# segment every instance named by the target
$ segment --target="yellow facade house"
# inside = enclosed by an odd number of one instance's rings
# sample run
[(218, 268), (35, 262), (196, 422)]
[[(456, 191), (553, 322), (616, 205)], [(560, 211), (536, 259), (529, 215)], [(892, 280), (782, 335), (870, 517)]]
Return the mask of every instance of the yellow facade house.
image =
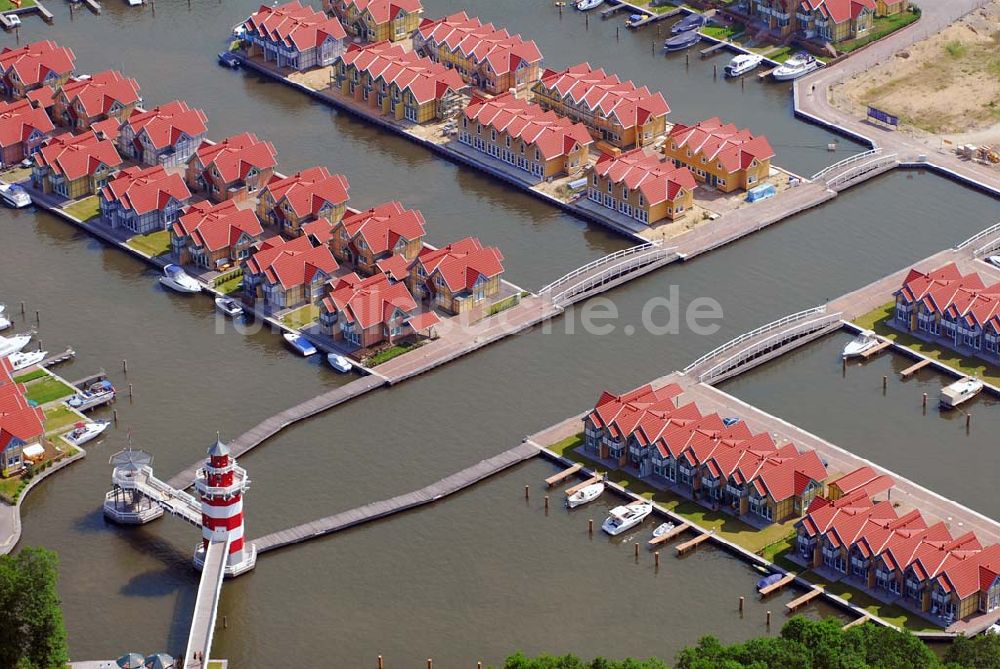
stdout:
[(735, 125), (722, 123), (717, 116), (694, 125), (677, 124), (671, 130), (663, 146), (664, 156), (678, 166), (687, 167), (698, 181), (727, 193), (735, 190), (752, 188), (768, 176), (770, 169), (770, 162), (774, 152), (765, 136), (755, 136), (747, 129), (738, 129)]
[(636, 149), (617, 157), (604, 153), (595, 166), (588, 189), (589, 200), (649, 226), (664, 220), (673, 221), (682, 217), (693, 207), (693, 193), (696, 186), (695, 180), (688, 169), (663, 160), (656, 154), (646, 154), (643, 149)]
[(32, 170), (32, 186), (46, 193), (53, 193), (69, 199), (75, 199), (94, 194), (105, 186), (123, 162), (112, 141), (101, 138), (91, 130), (78, 135), (67, 133), (53, 137), (33, 155), (35, 163)]
[(328, 13), (336, 15), (348, 33), (367, 42), (398, 41), (409, 37), (419, 26), (423, 9), (420, 0), (324, 0), (324, 8)]

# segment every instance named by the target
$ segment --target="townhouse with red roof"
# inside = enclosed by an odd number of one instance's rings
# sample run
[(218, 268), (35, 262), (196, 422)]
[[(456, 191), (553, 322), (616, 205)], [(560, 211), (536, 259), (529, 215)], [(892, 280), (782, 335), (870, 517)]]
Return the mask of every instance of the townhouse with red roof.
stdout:
[(156, 231), (170, 229), (191, 198), (191, 194), (180, 174), (167, 171), (162, 165), (145, 168), (135, 166), (121, 171), (101, 189), (99, 201), (102, 220), (113, 229), (123, 229), (135, 234), (146, 234)]
[(43, 443), (45, 431), (44, 424), (44, 415), (41, 408), (32, 406), (26, 398), (26, 391), (24, 386), (13, 381), (11, 364), (4, 358), (0, 357), (0, 475), (7, 477), (22, 470), (25, 465), (25, 450)]
[(693, 194), (697, 185), (695, 179), (688, 168), (675, 166), (672, 162), (662, 160), (658, 154), (646, 154), (641, 148), (619, 155), (602, 154), (598, 160), (591, 175), (588, 190), (588, 200), (647, 225), (652, 225), (665, 220), (672, 221), (683, 217), (693, 206)]
[(171, 248), (181, 265), (192, 264), (207, 270), (222, 270), (233, 264), (241, 264), (253, 253), (255, 244), (261, 239), (264, 230), (253, 208), (240, 208), (235, 200), (227, 200), (217, 204), (204, 201), (190, 205), (170, 228)]
[(51, 134), (55, 128), (45, 109), (33, 106), (28, 100), (17, 100), (12, 102), (0, 101), (0, 166), (5, 167), (12, 166), (34, 153)]
[[(875, 0), (752, 0), (748, 7), (749, 15), (780, 36), (788, 36), (794, 33), (803, 38), (835, 43), (862, 36), (871, 30), (874, 17), (879, 10)], [(891, 0), (882, 4), (885, 13), (897, 13), (902, 10), (902, 5)]]
[(477, 150), (527, 172), (538, 179), (579, 173), (588, 163), (590, 146), (594, 143), (586, 126), (572, 121), (508, 93), (489, 99), (474, 97), (465, 110), (458, 136), (459, 141)]
[(410, 275), (410, 287), (415, 298), (429, 300), (436, 306), (452, 314), (462, 314), (481, 306), (489, 299), (500, 294), (503, 266), (503, 255), (497, 247), (484, 247), (478, 238), (468, 237), (436, 250), (425, 246), (413, 262)]
[[(606, 391), (602, 392), (593, 410), (584, 417), (584, 442), (586, 451), (602, 459), (612, 458), (625, 465), (626, 440), (638, 424), (638, 420), (648, 410), (652, 416), (675, 410), (674, 398), (682, 393), (680, 386), (673, 384), (655, 390), (647, 384), (626, 393), (616, 394)], [(643, 434), (643, 441), (649, 441), (648, 434)]]
[(352, 273), (332, 281), (332, 288), (321, 304), (320, 324), (324, 333), (358, 348), (371, 348), (383, 343), (391, 343), (425, 329), (439, 321), (434, 313), (420, 314), (417, 303), (404, 283), (390, 281), (388, 277), (380, 273), (364, 278)]
[(539, 78), (542, 61), (542, 54), (534, 41), (524, 39), (490, 23), (484, 24), (476, 17), (469, 17), (464, 11), (438, 19), (423, 19), (413, 37), (413, 47), (416, 52), (457, 71), (467, 83), (492, 95), (502, 94), (513, 88), (521, 89), (532, 86)]
[(315, 166), (286, 177), (273, 176), (260, 193), (257, 210), (260, 221), (288, 236), (300, 236), (304, 225), (323, 218), (331, 226), (340, 221), (346, 210), (349, 186), (347, 178), (339, 174), (331, 174), (327, 167)]
[(544, 108), (587, 126), (594, 138), (619, 149), (627, 150), (652, 144), (667, 132), (666, 118), (670, 109), (662, 93), (650, 91), (646, 86), (637, 87), (633, 82), (591, 67), (588, 63), (582, 63), (561, 71), (545, 70), (537, 84), (533, 85), (534, 102)]
[(148, 165), (177, 166), (186, 162), (207, 137), (207, 117), (202, 110), (190, 108), (186, 102), (176, 100), (146, 111), (133, 113), (122, 126), (118, 140), (122, 155)]
[(469, 88), (457, 71), (386, 41), (363, 46), (351, 44), (334, 65), (335, 85), (343, 95), (348, 96), (398, 121), (405, 120), (415, 123), (426, 123), (446, 116), (449, 109)]
[(68, 81), (53, 94), (53, 117), (56, 122), (75, 131), (85, 130), (99, 122), (108, 119), (116, 119), (120, 125), (128, 120), (141, 101), (139, 83), (134, 79), (126, 77), (116, 70), (108, 70), (85, 77), (77, 77)]
[(317, 304), (325, 294), (325, 287), (339, 266), (327, 246), (313, 246), (308, 236), (302, 236), (289, 241), (276, 237), (263, 242), (260, 249), (248, 258), (244, 267), (243, 282), (244, 298), (247, 302), (274, 312), (307, 304)]
[(53, 87), (46, 85), (32, 90), (27, 93), (26, 99), (31, 102), (33, 106), (44, 109), (52, 119), (54, 102), (54, 98), (56, 91)]
[(277, 162), (275, 147), (269, 142), (260, 140), (255, 134), (247, 132), (229, 137), (219, 142), (208, 140), (202, 142), (187, 165), (186, 178), (191, 189), (196, 192), (204, 192), (215, 203), (231, 199), (245, 201), (253, 197), (272, 179)]
[(65, 133), (49, 138), (34, 155), (34, 165), (32, 169), (32, 181), (33, 187), (46, 193), (54, 193), (69, 199), (76, 199), (99, 192), (108, 182), (123, 162), (113, 142), (100, 137), (91, 130), (77, 135)]
[(48, 86), (54, 89), (64, 84), (73, 73), (75, 66), (75, 55), (70, 49), (60, 46), (51, 40), (42, 40), (16, 48), (4, 47), (0, 52), (0, 93), (7, 97), (24, 98), (30, 91)]
[(765, 136), (755, 136), (747, 129), (738, 129), (734, 124), (725, 124), (716, 116), (693, 125), (677, 124), (671, 129), (663, 146), (663, 155), (679, 167), (687, 167), (697, 180), (724, 192), (752, 188), (768, 176), (774, 152)]
[(878, 474), (872, 467), (865, 465), (829, 483), (827, 497), (830, 501), (834, 501), (862, 490), (869, 498), (874, 498), (890, 490), (894, 483), (893, 479), (886, 475)]
[(895, 294), (895, 306), (891, 317), (886, 323), (893, 328), (956, 351), (977, 356), (994, 363), (1000, 363), (1000, 283), (987, 285), (977, 273), (962, 274), (954, 262), (926, 273), (912, 268)]
[(423, 8), (420, 0), (324, 0), (324, 10), (338, 17), (349, 35), (356, 37), (368, 42), (397, 41), (407, 38), (419, 27)]
[(267, 62), (274, 62), (277, 67), (301, 71), (313, 67), (329, 65), (345, 51), (347, 34), (340, 21), (295, 0), (283, 4), (273, 6), (261, 5), (258, 11), (251, 15), (244, 24), (245, 31), (243, 40), (249, 44), (248, 55), (252, 57), (261, 57)]
[(351, 264), (360, 274), (368, 276), (378, 271), (377, 262), (396, 255), (406, 260), (412, 260), (422, 250), (425, 233), (425, 219), (419, 210), (405, 208), (399, 201), (391, 201), (361, 212), (348, 215), (332, 227), (329, 238), (331, 249), (339, 262)]

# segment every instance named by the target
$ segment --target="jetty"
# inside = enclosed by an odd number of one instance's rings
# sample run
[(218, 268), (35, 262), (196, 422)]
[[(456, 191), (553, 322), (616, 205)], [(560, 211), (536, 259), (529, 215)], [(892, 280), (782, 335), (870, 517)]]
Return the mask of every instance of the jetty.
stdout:
[(817, 587), (813, 587), (806, 593), (792, 601), (786, 604), (786, 609), (789, 613), (793, 612), (798, 608), (804, 605), (813, 599), (821, 595), (823, 591)]
[(871, 617), (867, 615), (862, 615), (854, 620), (842, 626), (843, 631), (870, 621)]
[(724, 41), (720, 41), (708, 47), (702, 49), (698, 52), (702, 58), (706, 58), (717, 51), (722, 50), (730, 45)]
[(563, 481), (578, 472), (583, 468), (583, 464), (577, 463), (556, 474), (546, 478), (545, 482), (548, 487), (551, 487)]
[(774, 583), (766, 586), (760, 589), (759, 593), (762, 598), (766, 597), (771, 594), (780, 590), (794, 581), (797, 575), (793, 573), (786, 573), (781, 579)]
[(905, 379), (910, 377), (918, 371), (931, 364), (932, 360), (928, 358), (924, 358), (900, 372), (901, 378)]
[[(659, 21), (676, 16), (684, 11), (681, 7), (676, 7), (675, 9), (661, 13), (649, 13), (642, 19), (634, 23), (629, 23), (628, 27), (632, 29), (636, 29), (653, 23)], [(636, 12), (639, 13), (646, 13), (644, 12)]]
[(64, 352), (52, 355), (44, 359), (37, 364), (38, 367), (48, 368), (75, 358), (75, 351), (71, 348), (67, 348)]
[(879, 344), (859, 354), (865, 359), (869, 359), (893, 345), (891, 341), (883, 339)]
[[(648, 541), (648, 546), (655, 546), (664, 543), (681, 534), (691, 528), (690, 524), (686, 522), (677, 525), (660, 536), (659, 537), (655, 537)], [(703, 534), (702, 537), (708, 536), (707, 534)]]
[(102, 13), (102, 8), (98, 0), (83, 0), (83, 3), (87, 6), (89, 10), (98, 15)]
[(578, 484), (566, 489), (564, 492), (567, 497), (575, 494), (586, 487), (602, 481), (603, 479), (601, 476), (595, 473), (592, 477)]
[(698, 546), (708, 540), (712, 537), (712, 533), (708, 532), (704, 532), (693, 538), (685, 542), (680, 544), (676, 547), (677, 555), (680, 556)]
[(525, 442), (494, 457), (479, 462), (423, 488), (385, 500), (368, 504), (357, 508), (266, 535), (252, 541), (259, 554), (324, 536), (440, 500), (539, 454), (539, 450), (533, 444)]

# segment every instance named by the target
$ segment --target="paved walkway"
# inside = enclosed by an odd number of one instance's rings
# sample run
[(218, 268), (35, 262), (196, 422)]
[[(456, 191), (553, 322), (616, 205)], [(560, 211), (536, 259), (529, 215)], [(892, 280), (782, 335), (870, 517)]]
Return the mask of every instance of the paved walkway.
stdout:
[[(201, 669), (209, 665), (212, 642), (217, 615), (218, 606), (229, 549), (229, 541), (211, 541), (206, 551), (184, 660), (184, 669)], [(198, 659), (194, 659), (197, 652)]]

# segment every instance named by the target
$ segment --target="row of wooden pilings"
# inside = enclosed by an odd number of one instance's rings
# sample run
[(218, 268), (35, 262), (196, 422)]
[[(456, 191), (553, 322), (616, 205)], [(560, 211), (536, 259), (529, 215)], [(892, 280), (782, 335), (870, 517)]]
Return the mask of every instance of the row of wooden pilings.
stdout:
[[(385, 664), (384, 659), (382, 655), (377, 655), (377, 669), (385, 669)], [(428, 657), (427, 662), (427, 669), (433, 669), (433, 659)], [(477, 669), (482, 669), (483, 665), (481, 661), (477, 661), (476, 666)]]

